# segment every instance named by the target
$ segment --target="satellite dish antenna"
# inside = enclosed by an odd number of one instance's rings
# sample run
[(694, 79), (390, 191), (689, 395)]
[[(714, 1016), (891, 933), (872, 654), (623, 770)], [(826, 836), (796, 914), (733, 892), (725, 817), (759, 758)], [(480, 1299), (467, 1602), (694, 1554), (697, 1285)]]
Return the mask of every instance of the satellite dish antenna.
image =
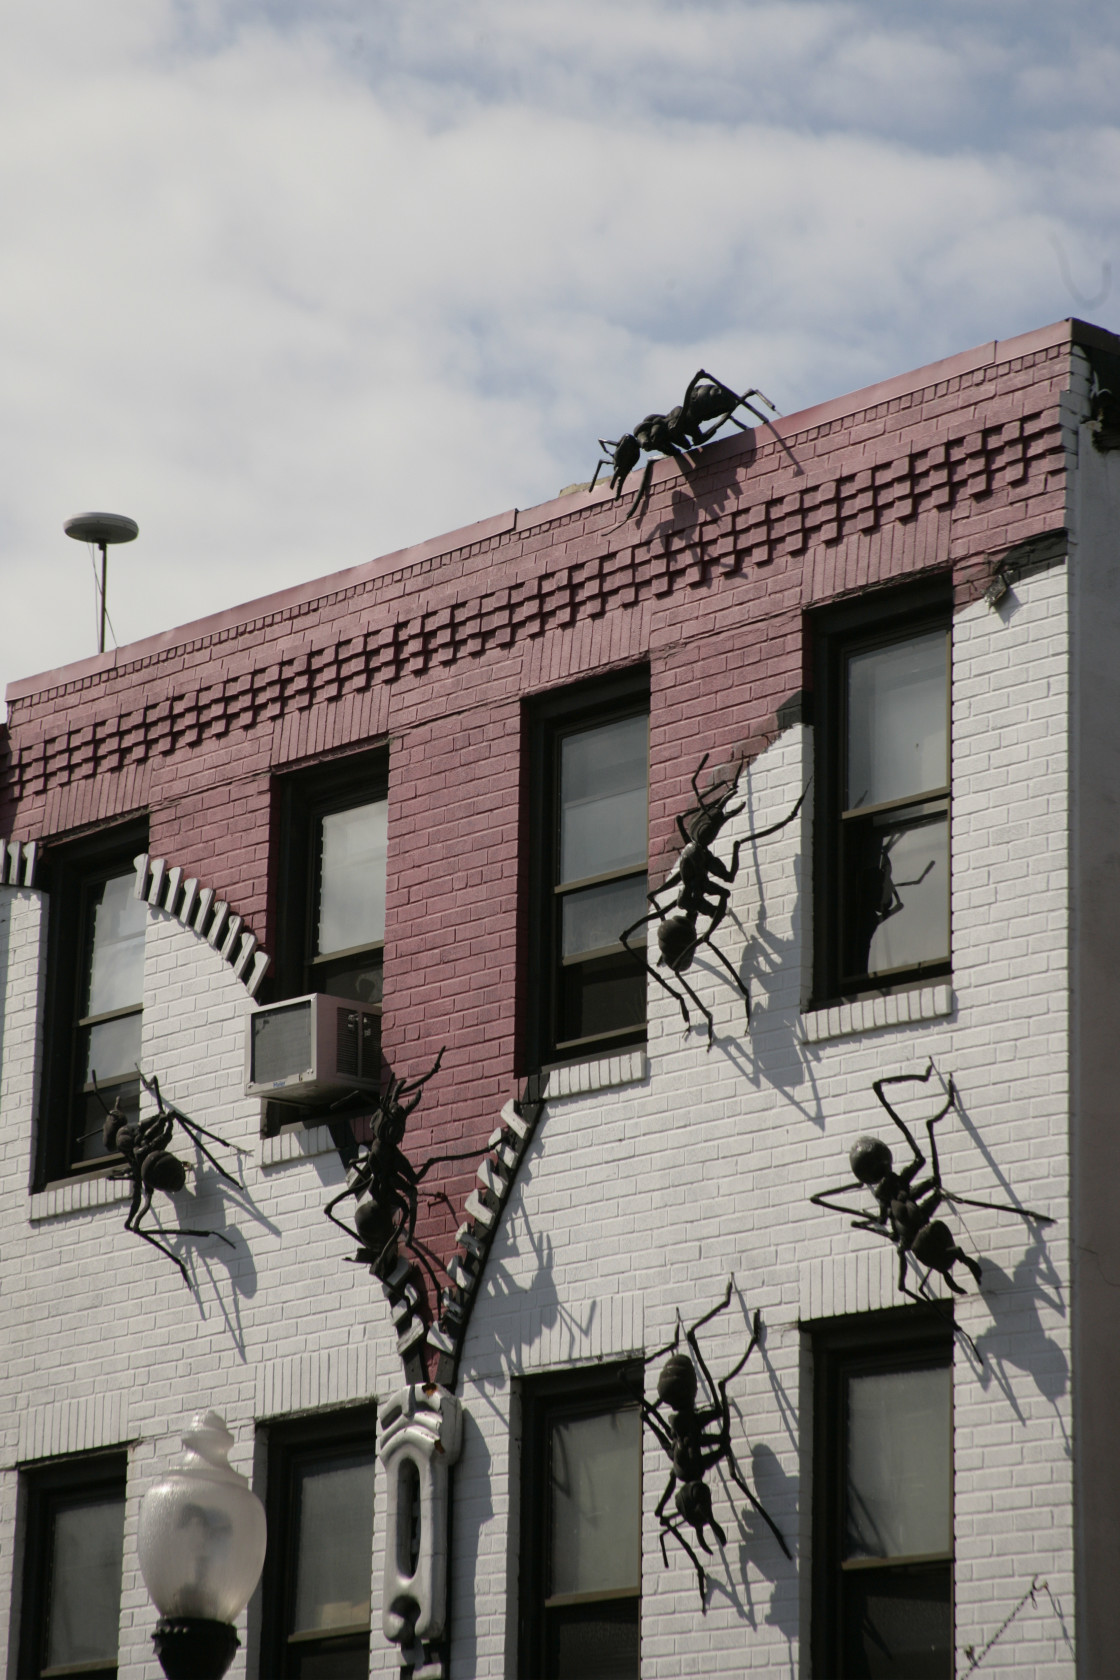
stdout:
[(99, 546), (101, 555), (99, 653), (103, 653), (105, 648), (107, 571), (107, 545), (134, 541), (138, 534), (138, 523), (126, 516), (102, 512), (85, 512), (67, 519), (64, 524), (64, 531), (70, 538)]

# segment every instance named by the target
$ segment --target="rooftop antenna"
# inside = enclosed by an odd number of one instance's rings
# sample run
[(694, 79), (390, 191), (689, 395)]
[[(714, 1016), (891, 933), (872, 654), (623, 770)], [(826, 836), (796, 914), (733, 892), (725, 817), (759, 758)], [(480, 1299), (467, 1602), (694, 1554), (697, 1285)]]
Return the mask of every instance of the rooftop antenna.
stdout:
[(100, 595), (100, 613), (98, 647), (99, 654), (105, 651), (107, 571), (107, 545), (134, 541), (138, 534), (138, 523), (126, 516), (102, 512), (85, 512), (67, 519), (64, 524), (64, 531), (70, 538), (99, 546), (101, 558)]

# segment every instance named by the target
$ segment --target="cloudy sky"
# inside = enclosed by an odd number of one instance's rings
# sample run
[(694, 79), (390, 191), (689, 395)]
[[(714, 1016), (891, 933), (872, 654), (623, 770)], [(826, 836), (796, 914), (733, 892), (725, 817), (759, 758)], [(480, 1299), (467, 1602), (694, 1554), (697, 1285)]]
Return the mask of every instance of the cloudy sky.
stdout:
[(1120, 7), (1107, 0), (568, 0), (4, 0), (0, 8), (0, 684), (95, 651), (95, 597), (88, 551), (61, 533), (66, 516), (93, 507), (134, 516), (141, 539), (112, 555), (109, 609), (119, 643), (516, 506), (528, 507), (592, 473), (599, 436), (615, 437), (650, 409), (670, 407), (701, 363), (740, 388), (759, 385), (785, 413), (964, 348), (1076, 313), (1120, 331)]

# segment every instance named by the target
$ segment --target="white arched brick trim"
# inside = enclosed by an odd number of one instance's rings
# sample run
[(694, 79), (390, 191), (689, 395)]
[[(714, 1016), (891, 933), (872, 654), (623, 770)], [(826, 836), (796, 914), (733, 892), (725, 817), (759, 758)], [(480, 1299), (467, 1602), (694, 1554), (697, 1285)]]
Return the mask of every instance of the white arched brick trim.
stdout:
[(35, 885), (34, 876), (38, 853), (37, 841), (20, 842), (0, 837), (0, 885), (29, 888)]
[(166, 860), (142, 854), (135, 859), (136, 876), (135, 897), (173, 916), (185, 927), (207, 941), (231, 967), (235, 976), (244, 984), (250, 996), (255, 996), (271, 959), (258, 948), (258, 940), (245, 926), (242, 917), (231, 913), (229, 904), (216, 898), (214, 888), (201, 888), (197, 877), (184, 880), (182, 867), (168, 867)]

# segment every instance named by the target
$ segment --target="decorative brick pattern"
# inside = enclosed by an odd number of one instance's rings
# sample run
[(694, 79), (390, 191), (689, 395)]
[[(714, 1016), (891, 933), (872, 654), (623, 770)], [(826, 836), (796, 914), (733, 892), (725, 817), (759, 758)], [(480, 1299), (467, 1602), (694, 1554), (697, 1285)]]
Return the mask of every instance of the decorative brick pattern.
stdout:
[(135, 896), (171, 916), (211, 945), (230, 966), (236, 978), (242, 981), (249, 995), (255, 996), (271, 960), (259, 949), (256, 937), (245, 928), (242, 917), (231, 913), (229, 904), (216, 899), (214, 888), (200, 888), (197, 878), (184, 879), (182, 867), (169, 867), (164, 859), (142, 854), (135, 859), (136, 875)]
[(5, 886), (30, 888), (35, 885), (35, 870), (38, 849), (35, 841), (24, 843), (0, 837), (0, 885)]

